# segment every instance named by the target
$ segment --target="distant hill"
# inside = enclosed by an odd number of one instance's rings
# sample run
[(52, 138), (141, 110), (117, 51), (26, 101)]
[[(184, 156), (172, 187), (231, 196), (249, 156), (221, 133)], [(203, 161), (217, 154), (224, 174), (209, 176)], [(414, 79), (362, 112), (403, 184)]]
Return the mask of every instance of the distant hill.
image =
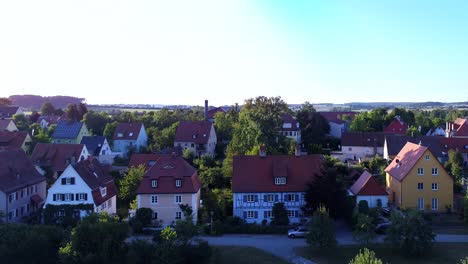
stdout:
[(53, 104), (55, 108), (65, 108), (69, 104), (78, 104), (85, 101), (85, 98), (80, 98), (69, 96), (49, 96), (27, 95), (13, 95), (9, 97), (9, 98), (15, 106), (19, 106), (32, 111), (38, 111), (45, 102), (49, 102)]

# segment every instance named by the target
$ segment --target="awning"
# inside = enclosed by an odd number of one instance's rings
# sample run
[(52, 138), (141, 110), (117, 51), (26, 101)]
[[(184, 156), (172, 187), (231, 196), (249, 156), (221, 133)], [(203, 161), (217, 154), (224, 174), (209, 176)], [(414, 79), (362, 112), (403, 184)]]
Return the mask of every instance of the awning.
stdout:
[(31, 201), (35, 204), (39, 204), (44, 201), (43, 198), (42, 198), (38, 195), (36, 194), (31, 197)]

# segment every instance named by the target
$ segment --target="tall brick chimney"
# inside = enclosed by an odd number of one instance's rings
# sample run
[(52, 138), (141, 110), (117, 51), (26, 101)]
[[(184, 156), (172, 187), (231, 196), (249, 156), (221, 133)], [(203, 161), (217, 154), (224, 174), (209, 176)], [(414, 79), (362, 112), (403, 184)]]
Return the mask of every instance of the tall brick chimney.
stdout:
[(208, 100), (205, 100), (204, 112), (205, 116), (205, 120), (208, 120)]

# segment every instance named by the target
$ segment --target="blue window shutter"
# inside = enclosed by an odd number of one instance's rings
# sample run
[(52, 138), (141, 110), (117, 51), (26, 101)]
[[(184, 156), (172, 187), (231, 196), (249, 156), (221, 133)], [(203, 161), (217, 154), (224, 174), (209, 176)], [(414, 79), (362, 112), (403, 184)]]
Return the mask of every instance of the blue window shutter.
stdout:
[(246, 219), (247, 217), (247, 213), (245, 210), (243, 213), (243, 218)]
[(299, 195), (296, 194), (295, 197), (295, 201), (299, 201)]
[(247, 202), (247, 195), (243, 195), (243, 201), (246, 202)]
[(53, 201), (56, 201), (56, 194), (53, 194)]
[(257, 220), (258, 216), (258, 211), (254, 211), (254, 218), (256, 218)]
[(61, 179), (61, 184), (64, 185), (66, 184), (66, 179), (64, 178)]
[(267, 196), (268, 195), (264, 195), (263, 202), (267, 202), (268, 201)]
[(257, 202), (258, 202), (258, 195), (254, 195), (254, 201)]
[(278, 195), (275, 195), (275, 200), (277, 203), (279, 198)]

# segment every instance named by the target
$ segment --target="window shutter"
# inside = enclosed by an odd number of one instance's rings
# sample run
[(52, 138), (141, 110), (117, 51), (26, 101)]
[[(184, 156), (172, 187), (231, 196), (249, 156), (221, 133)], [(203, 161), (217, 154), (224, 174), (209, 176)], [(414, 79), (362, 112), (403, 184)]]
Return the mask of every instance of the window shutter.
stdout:
[(265, 194), (263, 199), (265, 199), (262, 201), (267, 202), (268, 202), (267, 195), (266, 196)]
[(278, 195), (275, 195), (275, 202), (278, 202), (278, 197), (279, 199)]
[(295, 201), (299, 201), (299, 195), (296, 194), (295, 197)]
[(254, 218), (256, 218), (257, 220), (258, 216), (258, 211), (254, 211)]
[(56, 201), (56, 194), (53, 194), (53, 201)]
[(84, 199), (87, 200), (87, 193), (84, 194)]
[(71, 184), (75, 184), (75, 178), (73, 176), (71, 179)]
[(70, 193), (71, 201), (74, 201), (74, 197), (73, 193)]
[(66, 179), (64, 178), (61, 179), (61, 184), (64, 185), (66, 184)]
[[(247, 202), (247, 195), (243, 195), (243, 201), (246, 202)], [(245, 213), (245, 212), (244, 211), (244, 213)], [(244, 218), (245, 218), (245, 217), (244, 216)]]
[(254, 195), (254, 201), (257, 202), (258, 202), (258, 195)]
[(61, 200), (64, 201), (65, 201), (65, 194), (60, 194), (61, 196)]
[(75, 200), (78, 201), (79, 199), (79, 194), (77, 194), (79, 193), (75, 194)]
[(247, 217), (247, 213), (245, 210), (243, 213), (243, 218), (246, 219)]

